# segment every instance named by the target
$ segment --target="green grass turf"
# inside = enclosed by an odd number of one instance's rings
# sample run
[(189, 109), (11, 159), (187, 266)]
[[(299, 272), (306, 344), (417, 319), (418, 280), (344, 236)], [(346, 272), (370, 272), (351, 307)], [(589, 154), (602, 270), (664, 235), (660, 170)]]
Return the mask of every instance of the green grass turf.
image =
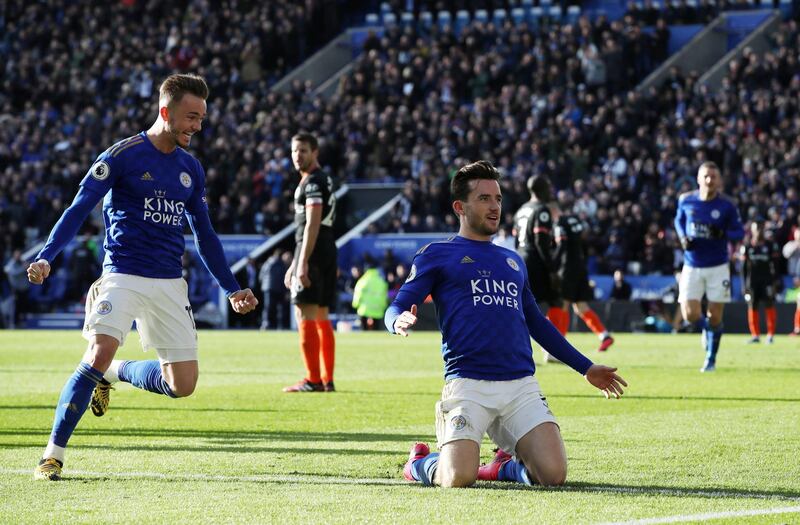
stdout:
[[(570, 339), (598, 362), (618, 366), (631, 387), (623, 400), (606, 400), (578, 375), (562, 365), (539, 365), (536, 374), (560, 423), (570, 462), (568, 485), (561, 489), (523, 488), (512, 484), (482, 483), (471, 489), (442, 490), (401, 483), (401, 468), (415, 440), (434, 441), (433, 408), (442, 384), (438, 333), (419, 332), (406, 339), (383, 334), (338, 333), (336, 394), (283, 394), (279, 389), (302, 376), (296, 333), (201, 332), (201, 377), (194, 396), (176, 401), (121, 385), (112, 394), (111, 410), (103, 419), (87, 413), (70, 443), (63, 483), (34, 482), (30, 474), (47, 440), (59, 390), (79, 360), (85, 344), (77, 332), (0, 332), (0, 523), (19, 523), (595, 523), (800, 506), (800, 342), (780, 335), (774, 345), (744, 345), (744, 335), (725, 335), (716, 374), (698, 373), (703, 356), (697, 335), (619, 335), (613, 348), (602, 357), (595, 353), (596, 337), (575, 333)], [(800, 512), (768, 515), (727, 517), (711, 523), (800, 523)], [(134, 333), (118, 355), (130, 359), (154, 358), (141, 352)], [(481, 450), (484, 460), (491, 458), (491, 444), (486, 440)]]

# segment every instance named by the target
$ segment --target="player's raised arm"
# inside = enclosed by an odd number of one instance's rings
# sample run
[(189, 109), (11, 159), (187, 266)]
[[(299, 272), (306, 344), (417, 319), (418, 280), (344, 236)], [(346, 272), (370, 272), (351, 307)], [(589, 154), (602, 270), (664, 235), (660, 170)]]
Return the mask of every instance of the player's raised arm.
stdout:
[(81, 186), (72, 203), (64, 212), (54, 227), (44, 247), (36, 257), (35, 262), (28, 267), (28, 280), (34, 284), (42, 284), (45, 278), (49, 277), (50, 269), (49, 261), (53, 260), (76, 235), (80, 227), (102, 197), (96, 193)]
[(195, 185), (196, 189), (191, 198), (187, 203), (186, 212), (187, 220), (194, 234), (197, 251), (203, 263), (227, 295), (235, 312), (242, 314), (250, 312), (258, 305), (258, 301), (251, 290), (247, 289), (241, 290), (227, 263), (222, 245), (211, 223), (205, 199), (204, 177), (197, 177), (201, 181)]
[(438, 270), (432, 263), (432, 258), (425, 252), (428, 246), (421, 249), (414, 258), (407, 280), (402, 286), (392, 303), (387, 309), (384, 316), (385, 325), (390, 333), (408, 336), (407, 330), (417, 323), (417, 305), (422, 302), (431, 293)]

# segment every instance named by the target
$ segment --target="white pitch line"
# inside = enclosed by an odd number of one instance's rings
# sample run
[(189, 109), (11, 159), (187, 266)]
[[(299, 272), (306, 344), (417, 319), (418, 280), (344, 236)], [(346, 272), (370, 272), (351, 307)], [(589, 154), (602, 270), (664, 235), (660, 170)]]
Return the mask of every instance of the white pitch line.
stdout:
[(800, 513), (800, 505), (793, 507), (788, 507), (768, 509), (761, 509), (734, 511), (719, 512), (689, 515), (674, 516), (657, 518), (649, 518), (631, 521), (608, 523), (602, 525), (646, 525), (657, 524), (678, 523), (690, 521), (707, 521), (726, 518), (768, 515), (791, 513)]

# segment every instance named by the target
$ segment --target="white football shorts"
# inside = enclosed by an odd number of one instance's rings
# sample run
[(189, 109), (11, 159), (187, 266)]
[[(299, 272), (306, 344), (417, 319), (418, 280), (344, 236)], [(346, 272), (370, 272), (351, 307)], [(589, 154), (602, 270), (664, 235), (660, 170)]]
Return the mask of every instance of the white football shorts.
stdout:
[(198, 360), (197, 334), (188, 297), (188, 285), (184, 279), (158, 279), (118, 273), (105, 274), (92, 285), (87, 294), (85, 323), (83, 329), (83, 337), (89, 339), (98, 333), (116, 338), (122, 347), (135, 319), (143, 350), (154, 349), (162, 363)]
[(457, 440), (466, 439), (481, 443), (486, 432), (494, 443), (509, 454), (514, 455), (517, 442), (531, 430), (541, 424), (547, 422), (558, 423), (547, 404), (546, 400), (535, 377), (530, 376), (521, 379), (506, 381), (489, 381), (460, 378), (448, 381), (444, 386), (441, 399), (436, 405), (436, 432), (439, 449), (446, 444)]
[(717, 303), (727, 303), (731, 301), (730, 265), (726, 263), (718, 266), (701, 268), (693, 267), (684, 264), (679, 281), (679, 295), (678, 302), (682, 304), (690, 300), (701, 300), (704, 293), (709, 301)]

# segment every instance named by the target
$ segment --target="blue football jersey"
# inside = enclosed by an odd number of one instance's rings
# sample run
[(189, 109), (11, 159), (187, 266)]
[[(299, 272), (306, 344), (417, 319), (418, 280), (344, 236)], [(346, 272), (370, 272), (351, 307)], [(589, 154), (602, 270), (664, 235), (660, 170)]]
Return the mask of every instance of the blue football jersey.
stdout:
[(103, 214), (105, 226), (105, 247), (104, 273), (115, 272), (154, 278), (181, 278), (181, 258), (185, 249), (183, 233), (186, 224), (184, 213), (207, 213), (205, 199), (205, 174), (199, 162), (181, 147), (168, 154), (159, 151), (143, 132), (113, 145), (100, 155), (82, 181), (81, 186), (90, 191), (105, 196), (103, 200)]
[(706, 202), (700, 198), (699, 191), (684, 193), (679, 199), (675, 221), (675, 226), (677, 234), (692, 241), (691, 249), (685, 251), (684, 258), (687, 265), (691, 267), (713, 267), (729, 262), (728, 242), (741, 240), (744, 236), (744, 229), (736, 206), (728, 199), (720, 195)]
[(417, 253), (407, 279), (387, 312), (386, 323), (390, 330), (398, 314), (423, 301), (430, 293), (435, 304), (442, 337), (442, 353), (445, 364), (445, 379), (460, 377), (485, 380), (511, 380), (533, 375), (535, 368), (530, 340), (531, 335), (541, 342), (532, 326), (540, 326), (547, 335), (558, 339), (556, 351), (558, 357), (583, 374), (592, 363), (568, 344), (542, 315), (531, 292), (524, 262), (517, 253), (489, 242), (476, 241), (457, 236), (447, 241), (431, 243)]

